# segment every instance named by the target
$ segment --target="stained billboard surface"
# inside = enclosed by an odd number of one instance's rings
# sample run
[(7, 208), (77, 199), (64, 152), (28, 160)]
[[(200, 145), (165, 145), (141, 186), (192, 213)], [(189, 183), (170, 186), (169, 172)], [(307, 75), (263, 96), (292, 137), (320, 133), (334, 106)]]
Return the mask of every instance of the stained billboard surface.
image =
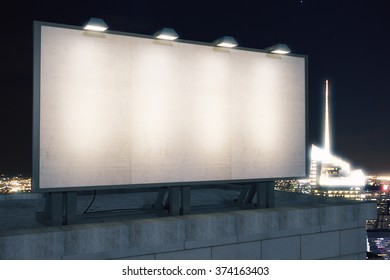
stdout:
[(66, 188), (110, 186), (254, 180), (272, 178), (301, 177), (306, 175), (306, 58), (301, 56), (280, 56), (252, 50), (219, 48), (209, 45), (186, 42), (169, 42), (129, 34), (93, 33), (74, 28), (41, 23), (35, 23), (34, 88), (34, 108), (33, 179), (34, 189), (51, 190)]

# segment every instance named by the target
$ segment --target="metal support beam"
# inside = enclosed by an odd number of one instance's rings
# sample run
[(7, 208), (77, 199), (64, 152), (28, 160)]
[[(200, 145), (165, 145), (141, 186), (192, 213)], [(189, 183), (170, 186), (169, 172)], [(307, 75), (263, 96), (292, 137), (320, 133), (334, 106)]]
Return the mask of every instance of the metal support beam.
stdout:
[(158, 210), (162, 210), (164, 206), (164, 200), (166, 193), (167, 188), (160, 188), (158, 193), (157, 196), (156, 200), (153, 206), (154, 209)]
[(259, 182), (261, 183), (256, 183), (257, 193), (257, 208), (266, 208), (267, 206), (267, 182)]
[[(269, 208), (274, 207), (275, 201), (274, 203), (275, 198), (274, 189), (274, 182), (259, 182), (244, 186), (243, 186), (236, 202), (240, 207), (245, 208), (255, 207), (258, 208)], [(256, 196), (256, 204), (254, 201)]]
[(181, 187), (181, 204), (180, 213), (181, 215), (185, 215), (190, 214), (191, 202), (191, 187), (187, 186), (185, 187)]
[(49, 192), (46, 196), (45, 206), (43, 212), (37, 212), (36, 217), (38, 221), (46, 225), (52, 226), (56, 226), (67, 225), (76, 223), (77, 219), (77, 192)]
[[(77, 191), (70, 191), (68, 192), (51, 192), (46, 194), (46, 201), (44, 211), (35, 213), (37, 220), (46, 225), (55, 226), (68, 225), (77, 223)], [(191, 210), (191, 186), (173, 186), (159, 188), (156, 200), (153, 207), (157, 214), (168, 215), (173, 216), (190, 214)], [(244, 208), (270, 208), (275, 206), (275, 199), (274, 182), (259, 182), (241, 186), (241, 191), (238, 198), (234, 201), (234, 206), (238, 206)]]
[(245, 205), (247, 201), (247, 197), (251, 187), (249, 186), (251, 185), (246, 185), (242, 187), (241, 191), (237, 200), (236, 203), (241, 206)]
[(180, 215), (185, 215), (190, 213), (191, 189), (188, 185), (184, 187), (168, 187), (170, 188), (165, 187), (160, 189), (157, 196), (155, 203), (153, 207), (154, 209), (159, 211), (168, 210), (169, 215), (173, 216)]
[(180, 214), (180, 188), (178, 187), (172, 187), (170, 188), (169, 201), (169, 214), (172, 216), (176, 216)]
[(64, 202), (63, 193), (61, 192), (54, 192), (49, 194), (49, 199), (51, 199), (51, 204), (50, 215), (51, 225), (54, 226), (59, 226), (63, 224), (63, 216)]
[(77, 192), (66, 192), (65, 195), (65, 207), (66, 205), (65, 212), (65, 224), (67, 225), (76, 223), (77, 217)]
[(275, 207), (275, 189), (274, 191), (275, 182), (273, 181), (269, 181), (271, 182), (267, 182), (267, 195), (266, 193), (267, 199), (266, 204), (266, 208), (271, 208)]
[(273, 181), (271, 182), (262, 182), (256, 183), (257, 195), (257, 208), (271, 208), (275, 206), (275, 198), (274, 183)]
[(250, 205), (254, 204), (253, 203), (253, 200), (257, 192), (257, 189), (256, 184), (252, 184), (250, 187), (250, 188), (245, 201), (245, 204)]

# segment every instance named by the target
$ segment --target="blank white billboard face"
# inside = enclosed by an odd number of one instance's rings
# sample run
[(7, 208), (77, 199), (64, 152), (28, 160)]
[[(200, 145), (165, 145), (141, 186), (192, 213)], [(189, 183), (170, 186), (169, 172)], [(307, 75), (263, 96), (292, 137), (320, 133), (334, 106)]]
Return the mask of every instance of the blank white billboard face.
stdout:
[(122, 35), (90, 33), (80, 30), (42, 25), (38, 25), (40, 58), (35, 64), (39, 72), (34, 94), (36, 119), (33, 130), (39, 131), (34, 138), (34, 164), (37, 175), (35, 187), (41, 189), (106, 186), (227, 181), (306, 176), (305, 66), (305, 58), (294, 56), (281, 56), (246, 50), (217, 48), (209, 46), (179, 42), (166, 42), (153, 39)]

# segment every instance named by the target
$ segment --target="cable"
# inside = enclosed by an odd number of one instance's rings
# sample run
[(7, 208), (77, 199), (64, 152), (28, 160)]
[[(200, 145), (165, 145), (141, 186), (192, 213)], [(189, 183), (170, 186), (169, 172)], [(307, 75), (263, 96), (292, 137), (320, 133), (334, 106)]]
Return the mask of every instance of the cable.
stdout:
[(125, 209), (112, 209), (96, 211), (87, 212), (89, 213), (84, 212), (84, 214), (88, 214), (101, 213), (120, 212), (133, 211), (145, 212), (146, 211), (141, 208), (129, 208)]
[(86, 210), (82, 213), (85, 214), (86, 214), (92, 205), (95, 200), (96, 196), (96, 190), (94, 190), (94, 193), (93, 198)]

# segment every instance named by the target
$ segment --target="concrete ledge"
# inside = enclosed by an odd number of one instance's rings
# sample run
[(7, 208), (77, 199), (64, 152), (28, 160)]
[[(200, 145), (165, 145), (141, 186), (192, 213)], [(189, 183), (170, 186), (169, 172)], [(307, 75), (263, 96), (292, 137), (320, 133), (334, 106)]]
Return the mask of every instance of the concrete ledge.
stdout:
[(262, 259), (273, 260), (294, 260), (301, 259), (301, 237), (297, 235), (295, 236), (291, 236), (283, 238), (279, 238), (264, 240), (262, 242)]
[(0, 259), (17, 260), (23, 260), (25, 259), (30, 260), (34, 259), (39, 260), (44, 260), (59, 259), (65, 254), (64, 249), (64, 236), (62, 231), (41, 231), (43, 232), (38, 232), (26, 234), (8, 235), (10, 236), (3, 235), (0, 239)]
[(304, 246), (301, 246), (301, 259), (307, 260), (322, 259), (336, 257), (340, 256), (340, 237), (339, 239), (340, 233), (337, 231), (333, 231), (331, 232), (319, 233), (315, 234), (303, 235), (301, 238), (301, 244)]
[(261, 236), (265, 238), (274, 236), (272, 235), (279, 230), (279, 218), (278, 211), (266, 209), (262, 210), (258, 209), (257, 210), (237, 211), (233, 212), (236, 218), (236, 230), (238, 242), (243, 242), (259, 240)]
[(222, 246), (212, 247), (212, 259), (215, 260), (256, 260), (261, 259), (261, 244), (260, 240), (255, 242), (251, 242), (232, 244)]
[(156, 254), (156, 260), (207, 260), (211, 259), (211, 254), (212, 256), (211, 250), (213, 249), (209, 248), (203, 248), (199, 249), (186, 250)]
[(179, 219), (185, 221), (185, 248), (188, 249), (203, 247), (215, 246), (224, 244), (237, 243), (236, 228), (236, 218), (234, 215), (222, 213), (216, 213), (214, 214), (204, 214), (183, 216)]
[(367, 249), (367, 245), (361, 242), (361, 240), (366, 238), (366, 230), (363, 228), (353, 228), (355, 229), (341, 230), (340, 235), (340, 245), (341, 243), (340, 251), (340, 255), (354, 254), (365, 253)]
[[(169, 247), (173, 244), (180, 244), (184, 244), (185, 238), (185, 222), (181, 219), (169, 217), (163, 218), (143, 219), (125, 222), (129, 230), (129, 243), (127, 247), (132, 248), (138, 248), (141, 250), (148, 247), (165, 246)], [(180, 249), (184, 249), (184, 246), (182, 245)]]
[(0, 231), (0, 259), (201, 259), (365, 259), (366, 242), (365, 221), (376, 217), (376, 203), (363, 203), (354, 201), (317, 199), (310, 200), (307, 196), (300, 201), (297, 195), (289, 202), (285, 200), (278, 200), (277, 207), (270, 209), (258, 209), (210, 213), (182, 216), (141, 219), (124, 219), (120, 221), (55, 227), (43, 227), (35, 229)]
[(42, 199), (46, 196), (45, 195), (44, 193), (32, 193), (29, 192), (25, 193), (18, 193), (4, 194), (0, 194), (0, 201), (10, 201), (25, 200)]
[(153, 254), (149, 254), (147, 255), (143, 255), (132, 257), (116, 258), (114, 259), (117, 260), (153, 260), (155, 259), (155, 255)]
[(80, 255), (97, 253), (114, 250), (119, 250), (125, 246), (129, 247), (129, 241), (128, 237), (129, 233), (129, 229), (123, 223), (115, 222), (117, 223), (99, 224), (92, 224), (72, 226), (62, 227), (64, 250), (64, 255)]

